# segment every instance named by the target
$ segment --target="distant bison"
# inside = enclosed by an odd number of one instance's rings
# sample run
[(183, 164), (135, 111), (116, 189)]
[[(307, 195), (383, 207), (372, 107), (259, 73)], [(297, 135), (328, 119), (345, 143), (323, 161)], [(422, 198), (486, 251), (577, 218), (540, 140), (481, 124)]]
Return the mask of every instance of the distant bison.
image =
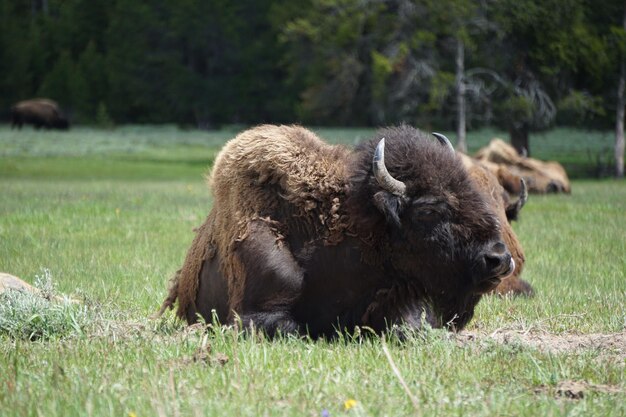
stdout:
[(493, 139), (488, 146), (482, 148), (475, 154), (475, 158), (486, 164), (487, 167), (496, 175), (499, 168), (504, 167), (513, 174), (522, 177), (525, 181), (530, 192), (535, 193), (570, 193), (571, 189), (570, 182), (566, 172), (560, 163), (553, 161), (543, 161), (519, 155), (513, 147), (500, 139)]
[(476, 186), (446, 138), (432, 136), (407, 126), (380, 130), (376, 137), (353, 150), (327, 144), (310, 131), (298, 126), (260, 126), (237, 135), (217, 156), (210, 180), (215, 204), (203, 225), (199, 228), (182, 268), (176, 273), (160, 312), (178, 302), (178, 316), (193, 324), (200, 317), (209, 322), (215, 318), (226, 324), (240, 319), (244, 326), (253, 325), (271, 335), (278, 332), (330, 337), (338, 331), (364, 325), (378, 332), (400, 323), (416, 329), (426, 325), (460, 330), (469, 322), (480, 299), (514, 271), (515, 263), (503, 237), (504, 220), (498, 215), (489, 196)]
[(11, 124), (12, 128), (16, 127), (20, 129), (25, 124), (31, 124), (37, 129), (43, 127), (49, 129), (61, 129), (65, 130), (69, 128), (69, 122), (60, 109), (58, 104), (52, 100), (39, 98), (41, 99), (34, 99), (21, 101), (11, 107)]
[[(510, 223), (518, 218), (520, 212), (527, 200), (528, 196), (525, 181), (521, 178), (512, 174), (505, 169), (496, 169), (495, 174), (483, 163), (466, 155), (458, 153), (475, 185), (491, 198), (491, 204), (499, 218), (502, 229), (503, 239), (510, 251), (515, 262), (515, 269), (511, 275), (503, 279), (493, 292), (500, 295), (523, 295), (530, 296), (534, 295), (534, 290), (529, 283), (520, 278), (525, 262), (525, 257), (523, 249)], [(517, 196), (513, 200), (508, 194), (516, 189)]]

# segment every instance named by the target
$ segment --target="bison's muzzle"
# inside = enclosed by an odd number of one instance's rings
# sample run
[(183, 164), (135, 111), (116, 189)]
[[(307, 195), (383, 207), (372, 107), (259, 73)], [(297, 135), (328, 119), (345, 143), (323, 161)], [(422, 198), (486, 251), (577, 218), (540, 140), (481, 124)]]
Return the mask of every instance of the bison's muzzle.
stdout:
[(500, 241), (494, 244), (486, 250), (480, 255), (480, 259), (474, 271), (474, 283), (478, 294), (483, 294), (493, 289), (500, 283), (502, 279), (512, 274), (515, 269), (515, 262), (510, 252), (504, 243)]

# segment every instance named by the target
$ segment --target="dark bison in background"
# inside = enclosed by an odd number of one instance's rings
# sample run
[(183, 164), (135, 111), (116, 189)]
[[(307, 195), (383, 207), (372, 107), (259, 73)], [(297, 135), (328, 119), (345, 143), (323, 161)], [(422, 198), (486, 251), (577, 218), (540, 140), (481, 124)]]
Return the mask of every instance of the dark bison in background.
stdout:
[(272, 336), (275, 332), (305, 334), (315, 337), (336, 335), (337, 329), (350, 331), (356, 326), (367, 326), (378, 332), (400, 323), (417, 329), (425, 325), (461, 329), (469, 322), (482, 295), (494, 289), (502, 279), (512, 273), (516, 265), (502, 237), (502, 224), (488, 197), (475, 184), (445, 137), (434, 138), (408, 126), (380, 130), (376, 137), (353, 150), (328, 144), (303, 127), (265, 125), (243, 132), (226, 144), (216, 159), (210, 180), (214, 196), (213, 208), (199, 229), (182, 267), (174, 277), (160, 313), (178, 301), (177, 315), (193, 324), (199, 316), (210, 322), (215, 316), (222, 324), (240, 320), (246, 326), (254, 325)]
[(44, 127), (48, 129), (69, 129), (69, 123), (57, 103), (51, 100), (39, 98), (41, 99), (35, 99), (20, 101), (11, 107), (11, 128), (17, 127), (20, 129), (25, 124), (31, 124), (37, 129)]

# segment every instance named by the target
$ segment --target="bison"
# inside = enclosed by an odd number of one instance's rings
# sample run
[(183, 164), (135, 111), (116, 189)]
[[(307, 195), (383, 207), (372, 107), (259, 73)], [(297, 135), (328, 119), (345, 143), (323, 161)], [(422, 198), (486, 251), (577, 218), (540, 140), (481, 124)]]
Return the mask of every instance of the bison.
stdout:
[(476, 186), (447, 139), (429, 135), (408, 126), (384, 129), (374, 138), (351, 150), (339, 145), (329, 145), (303, 127), (263, 125), (246, 131), (227, 143), (217, 157), (209, 180), (214, 196), (214, 206), (198, 231), (181, 269), (175, 275), (159, 313), (178, 302), (177, 315), (189, 323), (202, 319), (253, 326), (272, 336), (278, 333), (307, 334), (314, 338), (335, 336), (337, 332), (363, 325), (380, 333), (397, 324), (420, 330), (424, 325), (460, 330), (469, 322), (480, 299), (514, 271), (515, 262), (503, 238), (503, 223), (492, 203), (492, 198)]
[[(499, 295), (521, 295), (530, 296), (534, 295), (534, 289), (529, 283), (520, 278), (525, 262), (525, 257), (523, 249), (510, 223), (518, 218), (519, 213), (528, 199), (527, 187), (523, 179), (503, 169), (497, 169), (494, 174), (490, 167), (479, 161), (466, 155), (459, 153), (458, 155), (461, 159), (475, 185), (485, 193), (490, 199), (490, 203), (498, 216), (502, 229), (503, 239), (510, 251), (515, 262), (515, 269), (511, 275), (504, 278), (492, 292)], [(517, 199), (513, 200), (508, 193), (515, 189), (518, 194)]]
[(31, 124), (37, 129), (44, 127), (48, 129), (58, 129), (67, 130), (69, 127), (69, 122), (60, 109), (57, 103), (51, 100), (39, 98), (41, 99), (35, 99), (20, 101), (11, 107), (11, 127), (20, 129), (25, 124)]
[(513, 147), (500, 139), (493, 139), (488, 146), (482, 148), (476, 153), (475, 157), (479, 160), (487, 165), (490, 170), (495, 173), (499, 170), (505, 169), (511, 173), (524, 179), (530, 192), (537, 193), (570, 193), (571, 189), (570, 182), (566, 172), (560, 163), (553, 161), (543, 161), (519, 155)]

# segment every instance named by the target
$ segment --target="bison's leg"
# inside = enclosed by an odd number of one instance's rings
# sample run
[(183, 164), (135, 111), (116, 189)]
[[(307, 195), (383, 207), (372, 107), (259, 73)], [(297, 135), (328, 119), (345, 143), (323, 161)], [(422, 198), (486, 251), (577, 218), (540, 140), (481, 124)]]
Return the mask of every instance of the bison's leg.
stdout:
[(11, 129), (13, 130), (16, 126), (18, 129), (20, 131), (23, 125), (23, 121), (18, 115), (14, 115), (12, 119)]
[(246, 272), (245, 286), (241, 306), (240, 317), (243, 323), (247, 327), (252, 325), (272, 336), (278, 332), (283, 333), (296, 333), (300, 331), (300, 327), (291, 315), (291, 309), (296, 299), (300, 296), (303, 282), (303, 271), (284, 242), (269, 222), (264, 220), (257, 220), (250, 223), (247, 235), (240, 243), (237, 248), (237, 254), (243, 265)]

